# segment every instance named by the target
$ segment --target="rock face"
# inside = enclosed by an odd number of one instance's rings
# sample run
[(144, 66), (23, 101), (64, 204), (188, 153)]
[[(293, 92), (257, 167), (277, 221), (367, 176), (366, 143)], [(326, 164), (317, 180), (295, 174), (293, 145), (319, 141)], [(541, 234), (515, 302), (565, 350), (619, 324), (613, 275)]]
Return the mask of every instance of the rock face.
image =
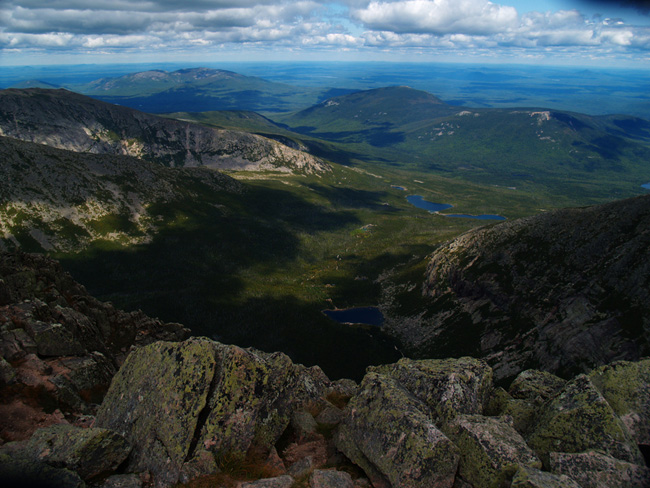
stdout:
[(650, 323), (650, 195), (587, 208), (565, 209), (471, 231), (441, 246), (430, 259), (424, 289), (428, 307), (406, 321), (404, 317), (388, 318), (385, 328), (397, 336), (406, 344), (408, 351), (419, 357), (439, 357), (467, 355), (484, 358), (493, 368), (497, 379), (511, 378), (524, 369), (541, 369), (568, 377), (618, 359), (636, 360), (650, 351), (648, 330)]
[(160, 339), (179, 340), (188, 336), (189, 331), (178, 324), (166, 324), (137, 312), (127, 313), (95, 299), (54, 261), (41, 255), (18, 253), (0, 253), (0, 350), (1, 356), (0, 399), (0, 437), (3, 442), (28, 438), (35, 429), (55, 423), (80, 421), (84, 415), (93, 414), (108, 389), (112, 378), (132, 346), (140, 346)]
[(134, 472), (147, 471), (152, 473), (156, 486), (168, 486), (177, 482), (184, 464), (194, 457), (197, 449), (211, 452), (216, 456), (233, 456), (244, 459), (251, 450), (264, 450), (268, 454), (289, 424), (292, 412), (308, 401), (322, 397), (328, 381), (320, 371), (295, 365), (283, 353), (270, 354), (223, 345), (207, 339), (193, 339), (180, 343), (159, 342), (138, 350), (130, 355), (112, 382), (111, 387), (97, 414), (97, 426), (113, 430), (124, 436), (133, 447), (127, 469)]
[(0, 136), (0, 172), (7, 184), (0, 185), (0, 250), (11, 249), (27, 242), (46, 251), (76, 251), (97, 240), (109, 240), (129, 244), (148, 242), (159, 227), (160, 219), (150, 208), (157, 205), (167, 205), (189, 199), (210, 198), (217, 204), (218, 195), (240, 193), (243, 185), (224, 174), (204, 168), (168, 168), (132, 157), (98, 154), (76, 153)]
[(311, 173), (329, 170), (329, 165), (307, 153), (293, 149), (275, 141), (259, 136), (242, 132), (208, 128), (195, 124), (157, 117), (124, 107), (113, 105), (65, 90), (49, 90), (36, 88), (23, 90), (9, 89), (0, 91), (0, 135), (74, 151), (107, 154), (128, 155), (169, 166), (206, 166), (218, 169), (251, 170), (265, 169)]

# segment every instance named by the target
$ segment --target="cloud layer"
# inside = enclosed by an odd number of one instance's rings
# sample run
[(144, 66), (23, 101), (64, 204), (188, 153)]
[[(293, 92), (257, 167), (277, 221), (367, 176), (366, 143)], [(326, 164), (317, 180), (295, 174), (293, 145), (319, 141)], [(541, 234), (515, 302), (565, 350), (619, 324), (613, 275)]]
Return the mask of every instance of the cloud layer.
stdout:
[(487, 0), (298, 0), (94, 0), (6, 0), (0, 4), (0, 49), (6, 52), (103, 52), (112, 53), (180, 51), (188, 49), (208, 49), (229, 46), (257, 46), (262, 49), (307, 50), (418, 50), (422, 52), (475, 52), (545, 54), (555, 51), (588, 53), (593, 56), (640, 56), (647, 60), (650, 53), (650, 26), (629, 24), (625, 20), (598, 16), (589, 18), (577, 10), (520, 13), (512, 5), (493, 3)]

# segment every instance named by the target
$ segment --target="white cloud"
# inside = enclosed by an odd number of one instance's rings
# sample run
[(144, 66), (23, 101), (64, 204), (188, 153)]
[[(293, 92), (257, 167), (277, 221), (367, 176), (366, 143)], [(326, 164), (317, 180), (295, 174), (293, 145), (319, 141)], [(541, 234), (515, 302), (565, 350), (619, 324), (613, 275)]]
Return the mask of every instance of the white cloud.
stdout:
[(620, 17), (587, 18), (577, 10), (519, 13), (514, 7), (484, 0), (111, 0), (5, 0), (0, 3), (0, 48), (14, 50), (78, 50), (116, 53), (129, 50), (175, 50), (230, 46), (234, 47), (255, 45), (271, 49), (345, 49), (370, 50), (413, 49), (423, 53), (441, 50), (464, 52), (510, 52), (520, 56), (536, 56), (541, 53), (570, 49), (627, 53), (650, 51), (650, 27), (629, 24)]

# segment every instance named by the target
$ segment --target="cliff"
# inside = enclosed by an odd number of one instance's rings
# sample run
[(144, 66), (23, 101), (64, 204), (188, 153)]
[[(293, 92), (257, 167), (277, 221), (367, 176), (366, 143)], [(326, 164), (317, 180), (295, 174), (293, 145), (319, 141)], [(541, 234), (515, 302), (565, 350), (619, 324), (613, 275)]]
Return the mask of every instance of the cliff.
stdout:
[[(226, 345), (204, 338), (182, 339), (186, 332), (177, 324), (164, 324), (139, 314), (126, 314), (93, 299), (52, 261), (37, 255), (3, 255), (0, 267), (0, 314), (3, 350), (0, 405), (5, 410), (17, 401), (41, 407), (49, 417), (33, 427), (48, 426), (11, 437), (5, 429), (0, 448), (0, 477), (23, 486), (173, 486), (179, 482), (192, 486), (291, 487), (579, 487), (583, 488), (649, 486), (650, 474), (643, 457), (650, 444), (650, 360), (616, 362), (566, 380), (542, 371), (523, 370), (506, 390), (494, 385), (494, 372), (484, 361), (471, 358), (416, 360), (402, 358), (398, 363), (371, 367), (359, 386), (349, 380), (330, 381), (319, 368), (293, 364), (286, 355)], [(94, 398), (82, 404), (83, 416), (73, 412), (66, 400), (74, 390), (81, 399), (92, 392)], [(83, 388), (80, 381), (101, 378), (100, 385)], [(6, 425), (14, 425), (16, 416), (0, 415)], [(88, 363), (84, 370), (71, 366)]]
[(442, 357), (448, 355), (470, 355), (483, 358), (494, 368), (497, 379), (511, 378), (524, 369), (537, 368), (567, 377), (619, 359), (635, 360), (649, 353), (648, 330), (650, 323), (650, 195), (592, 207), (564, 209), (470, 231), (440, 246), (431, 256), (422, 290), (427, 304), (412, 317), (394, 316), (387, 325), (388, 330), (401, 339), (410, 353), (420, 357)]
[(103, 102), (65, 90), (36, 89), (9, 89), (0, 91), (0, 135), (74, 151), (101, 154), (113, 154), (131, 156), (169, 166), (204, 166), (216, 169), (243, 170), (273, 170), (287, 172), (314, 173), (330, 170), (327, 164), (305, 152), (293, 149), (275, 141), (249, 133), (203, 127), (197, 124), (158, 117), (128, 108)]

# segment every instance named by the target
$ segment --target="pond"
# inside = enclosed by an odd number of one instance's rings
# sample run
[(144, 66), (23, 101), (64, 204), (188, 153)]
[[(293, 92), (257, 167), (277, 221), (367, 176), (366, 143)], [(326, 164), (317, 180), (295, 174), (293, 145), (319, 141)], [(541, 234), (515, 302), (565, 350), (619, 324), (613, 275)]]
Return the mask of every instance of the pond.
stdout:
[(641, 185), (643, 188), (648, 189), (650, 190), (650, 182), (642, 185)]
[[(433, 213), (448, 209), (453, 207), (453, 205), (440, 203), (429, 202), (419, 195), (411, 195), (407, 197), (407, 201), (416, 207), (426, 210)], [(506, 218), (499, 215), (491, 214), (469, 215), (471, 214), (439, 214), (446, 217), (459, 218), (466, 218), (484, 220), (506, 220)]]
[(356, 307), (354, 308), (331, 310), (323, 310), (324, 314), (337, 322), (345, 324), (364, 324), (378, 326), (383, 325), (384, 317), (378, 307)]
[(406, 188), (402, 187), (403, 186), (391, 185), (391, 188), (398, 189), (396, 190), (406, 191)]

